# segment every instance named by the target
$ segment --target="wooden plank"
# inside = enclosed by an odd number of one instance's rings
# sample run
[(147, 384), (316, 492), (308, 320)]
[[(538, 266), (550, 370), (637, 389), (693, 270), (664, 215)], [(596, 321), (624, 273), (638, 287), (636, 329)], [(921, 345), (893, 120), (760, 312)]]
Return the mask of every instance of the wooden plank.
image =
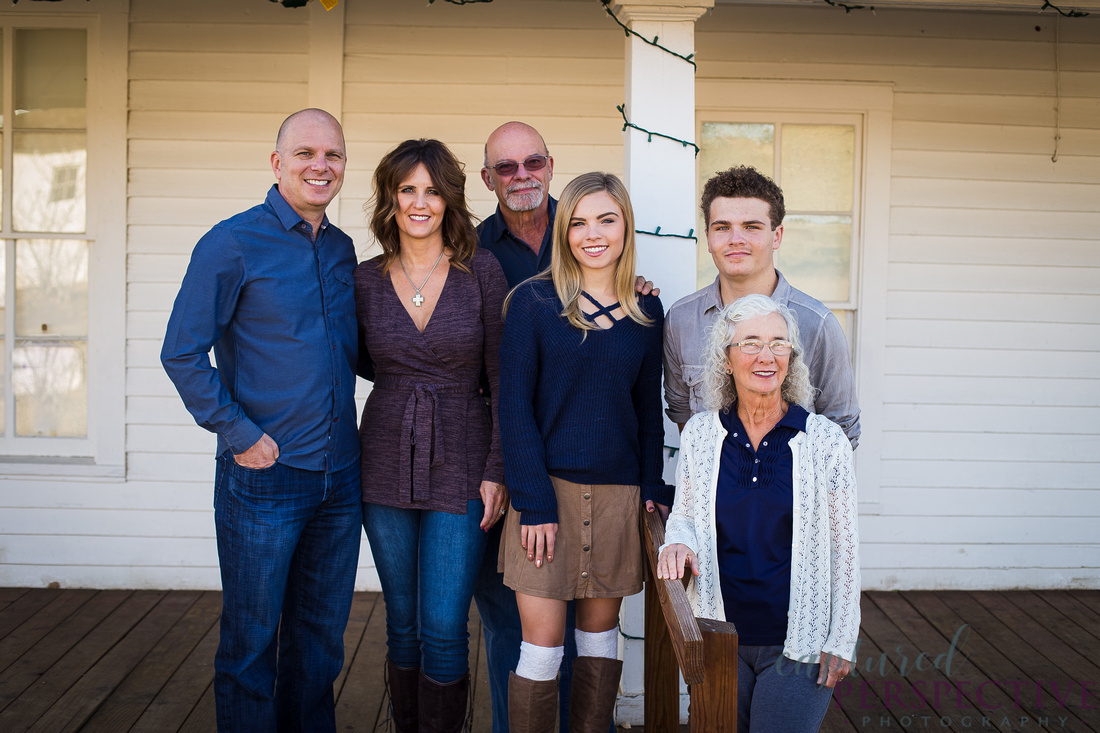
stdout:
[(1073, 516), (1077, 514), (1088, 516), (1100, 516), (1100, 492), (1043, 488), (1026, 489), (976, 488), (964, 487), (936, 488), (921, 486), (918, 491), (890, 488), (882, 491), (883, 514), (896, 516), (928, 514), (930, 507), (951, 507), (952, 514), (959, 516), (985, 515), (992, 516), (1012, 516), (1023, 514), (1038, 516)]
[[(980, 293), (987, 292), (1027, 294), (1031, 293), (1046, 294), (1058, 292), (1068, 294), (1097, 295), (1100, 291), (1094, 271), (1088, 268), (1074, 267), (1025, 268), (1013, 265), (986, 264), (984, 274), (978, 265), (955, 264), (951, 265), (924, 263), (893, 263), (891, 267), (891, 290), (916, 290), (931, 292), (944, 290), (957, 292), (967, 287), (972, 292)], [(1081, 217), (1094, 217), (1100, 224), (1100, 214), (1082, 213)], [(939, 280), (934, 275), (935, 271), (940, 273)]]
[(1050, 182), (1038, 187), (1032, 181), (994, 181), (978, 179), (944, 179), (940, 177), (895, 177), (891, 180), (891, 195), (893, 200), (914, 206), (953, 208), (961, 201), (965, 201), (968, 207), (979, 209), (1033, 211), (1048, 213), (1052, 210), (1100, 211), (1100, 183), (1074, 183)]
[(0, 710), (7, 711), (8, 706), (32, 685), (43, 677), (57, 661), (63, 657), (88, 633), (132, 594), (128, 591), (101, 591), (83, 605), (79, 613), (70, 615), (64, 625), (56, 626), (30, 649), (23, 654), (0, 674)]
[[(682, 676), (689, 685), (702, 682), (704, 664), (702, 638), (681, 581), (668, 579), (654, 582)], [(657, 512), (642, 512), (644, 542), (648, 566), (653, 569), (657, 564), (657, 548), (664, 544), (664, 522)]]
[(216, 730), (216, 706), (212, 680), (179, 730), (179, 733), (207, 733)]
[[(8, 594), (10, 601), (0, 612), (0, 637), (5, 637), (32, 617), (48, 604), (57, 599), (58, 594), (49, 589), (36, 588), (38, 589), (24, 589), (18, 594), (13, 592)], [(6, 563), (9, 558), (5, 558)], [(5, 504), (9, 503), (5, 500)]]
[[(675, 732), (679, 727), (679, 678), (676, 650), (671, 640), (668, 623), (665, 619), (658, 587), (659, 581), (655, 577), (647, 556), (645, 567), (645, 580), (643, 636), (643, 657), (644, 661), (643, 684), (645, 695), (643, 706), (643, 718), (647, 729), (659, 732)], [(642, 534), (647, 540), (649, 534)]]
[(1098, 421), (1096, 408), (1088, 406), (1068, 407), (1009, 407), (994, 405), (984, 406), (914, 405), (889, 404), (884, 409), (882, 423), (884, 429), (894, 431), (915, 431), (928, 432), (949, 424), (961, 432), (980, 432), (996, 425), (997, 432), (1012, 433), (1030, 431), (1036, 434), (1062, 433), (1067, 434), (1087, 434), (1094, 431)]
[[(187, 729), (206, 732), (214, 729), (212, 686), (214, 670), (214, 659), (219, 640), (219, 624), (213, 623), (149, 704), (129, 733), (157, 733)], [(222, 594), (213, 592), (211, 602), (220, 607)], [(198, 724), (209, 720), (209, 725)]]
[[(883, 442), (883, 457), (910, 460), (934, 455), (939, 460), (996, 460), (1017, 461), (1026, 456), (1028, 444), (1045, 462), (1068, 461), (1086, 457), (1100, 458), (1100, 435), (1064, 434), (1035, 434), (1029, 436), (1007, 433), (957, 433), (953, 431), (938, 434), (928, 433), (916, 433), (907, 431), (886, 433)], [(1095, 463), (1086, 459), (1085, 463)], [(922, 450), (914, 450), (919, 446)]]
[(94, 590), (75, 590), (63, 592), (51, 590), (36, 595), (49, 602), (43, 605), (28, 605), (23, 609), (28, 612), (25, 621), (17, 626), (4, 630), (0, 628), (0, 671), (7, 668), (32, 648), (42, 639), (96, 594)]
[[(924, 176), (936, 178), (960, 178), (971, 179), (979, 175), (988, 180), (992, 172), (995, 179), (1014, 178), (1005, 171), (1022, 170), (1033, 180), (1060, 182), (1095, 182), (1098, 174), (1087, 166), (1085, 156), (1094, 155), (1100, 138), (1100, 131), (1083, 129), (1063, 129), (1059, 146), (1060, 154), (1058, 162), (1052, 161), (1053, 139), (1050, 128), (1042, 126), (1004, 126), (974, 123), (967, 121), (938, 122), (895, 120), (893, 126), (892, 172), (896, 176)], [(980, 165), (966, 165), (977, 161)]]
[[(166, 591), (108, 592), (99, 595), (111, 594), (97, 610), (110, 610), (109, 614), (88, 631), (87, 624), (71, 624), (79, 629), (80, 636), (76, 639), (68, 624), (58, 628), (66, 630), (57, 641), (63, 642), (49, 644), (41, 659), (51, 661), (50, 666), (29, 677), (25, 674), (19, 675), (9, 689), (13, 689), (22, 684), (24, 688), (0, 714), (0, 724), (20, 728), (29, 728), (53, 706), (76, 682), (126, 635), (165, 595)], [(98, 600), (99, 596), (85, 604), (88, 609)], [(99, 619), (98, 613), (89, 617), (89, 621)], [(62, 647), (65, 653), (59, 657), (55, 655)], [(111, 608), (114, 600), (119, 600), (118, 605)], [(18, 664), (8, 669), (17, 669)]]
[[(1051, 234), (1049, 216), (1033, 212), (1009, 210), (977, 210), (960, 206), (953, 208), (942, 208), (894, 205), (891, 209), (890, 223), (891, 233), (917, 235), (929, 235), (939, 231), (951, 231), (959, 235), (1025, 237), (1041, 239)], [(1058, 238), (1088, 239), (1100, 226), (1100, 214), (1093, 212), (1063, 211), (1058, 214)], [(981, 280), (970, 285), (982, 285)]]
[(158, 593), (158, 602), (137, 624), (127, 630), (110, 649), (91, 665), (37, 721), (30, 729), (31, 733), (51, 733), (64, 730), (80, 730), (97, 709), (142, 661), (184, 615), (199, 597), (197, 592)]
[[(430, 55), (437, 55), (442, 63), (453, 63), (453, 57), (485, 55), (485, 38), (475, 29), (456, 29), (452, 27), (386, 26), (373, 25), (347, 25), (345, 33), (345, 52), (353, 53), (403, 56), (410, 48), (423, 49)], [(539, 34), (538, 48), (545, 49), (540, 55), (574, 58), (608, 59), (621, 58), (625, 52), (621, 31), (616, 25), (584, 28), (547, 28)]]
[[(1010, 537), (996, 543), (972, 543), (943, 540), (936, 542), (901, 542), (897, 541), (871, 542), (861, 539), (864, 569), (898, 569), (914, 570), (920, 568), (938, 571), (945, 574), (942, 583), (934, 583), (930, 586), (919, 580), (916, 573), (906, 578), (906, 587), (956, 589), (970, 587), (997, 588), (1017, 570), (1020, 580), (1007, 586), (1040, 585), (1035, 579), (1043, 577), (1046, 584), (1064, 583), (1075, 577), (1094, 577), (1100, 574), (1085, 568), (1095, 568), (1100, 558), (1100, 547), (1082, 548), (1078, 545), (1061, 546), (1043, 543), (1019, 544)], [(902, 526), (916, 520), (906, 516), (881, 518), (880, 523), (888, 528)], [(976, 575), (969, 585), (953, 585), (948, 577), (949, 573)], [(980, 581), (980, 571), (989, 571), (988, 581)], [(873, 517), (861, 517), (861, 530)], [(994, 577), (993, 571), (1000, 571), (1000, 580)], [(925, 526), (934, 525), (936, 519), (930, 519)]]
[[(934, 669), (920, 669), (914, 664), (910, 666), (917, 655), (932, 648), (941, 641), (946, 648), (948, 642), (937, 634), (931, 639), (923, 627), (915, 629), (884, 610), (881, 605), (883, 597), (898, 597), (893, 594), (864, 594), (861, 604), (861, 647), (872, 644), (865, 653), (857, 654), (861, 712), (874, 718), (879, 716), (878, 704), (892, 716), (902, 730), (920, 730), (922, 716), (941, 718), (938, 712), (919, 691), (918, 683), (931, 686), (946, 679), (942, 673)], [(867, 687), (875, 691), (877, 699), (871, 711), (862, 708)], [(942, 727), (949, 730), (962, 730), (960, 723)]]
[(985, 322), (994, 321), (1011, 321), (1019, 323), (1044, 323), (1054, 319), (1061, 323), (1095, 323), (1093, 314), (1100, 311), (1090, 309), (1100, 308), (1100, 297), (1054, 293), (1035, 293), (1023, 298), (1016, 294), (958, 292), (929, 294), (924, 292), (898, 290), (890, 293), (887, 305), (887, 318), (919, 318)]
[(213, 528), (209, 510), (187, 512), (179, 510), (166, 511), (118, 509), (108, 513), (98, 509), (45, 507), (41, 508), (8, 508), (0, 519), (0, 534), (31, 534), (75, 537), (106, 534), (116, 537), (211, 537)]
[[(1016, 323), (930, 320), (915, 318), (911, 319), (892, 319), (888, 324), (886, 334), (888, 347), (902, 346), (932, 348), (945, 343), (960, 344), (964, 343), (973, 348), (991, 348), (1011, 343), (1014, 338), (1019, 339), (1019, 327)], [(1029, 336), (1029, 341), (1036, 350), (1048, 349), (1061, 350), (1078, 345), (1100, 344), (1100, 324), (1062, 323), (1052, 323), (1041, 329), (1033, 329)]]
[(930, 375), (925, 376), (887, 375), (884, 380), (885, 393), (891, 395), (891, 401), (933, 404), (962, 404), (1027, 405), (1034, 404), (1050, 406), (1061, 405), (1100, 405), (1100, 381), (1086, 378), (1053, 380), (1022, 380), (1010, 378)]
[(926, 460), (892, 460), (883, 462), (881, 480), (883, 486), (900, 487), (957, 487), (961, 476), (965, 476), (965, 482), (969, 488), (978, 489), (990, 488), (1046, 490), (1051, 489), (1086, 490), (1094, 488), (1095, 469), (1088, 463), (1073, 464), (1038, 462), (1014, 462), (964, 461), (942, 463)]
[(140, 538), (93, 536), (68, 538), (65, 543), (59, 543), (56, 537), (37, 535), (23, 536), (19, 544), (8, 549), (8, 562), (16, 565), (26, 563), (41, 565), (46, 564), (98, 566), (139, 565), (158, 567), (217, 567), (217, 550), (212, 535), (208, 538), (172, 537), (146, 537)]
[(1094, 659), (1100, 659), (1100, 626), (1093, 626), (1089, 629), (1083, 627), (1074, 620), (1056, 610), (1045, 599), (1046, 591), (1005, 591), (997, 596), (1006, 599), (1026, 614), (1031, 622), (1055, 637), (1089, 662), (1086, 666), (1059, 665), (1073, 679), (1100, 679)]
[(207, 81), (213, 82), (236, 81), (249, 82), (265, 78), (293, 83), (308, 81), (308, 64), (304, 63), (305, 56), (282, 53), (244, 52), (227, 52), (223, 49), (219, 52), (172, 51), (166, 50), (130, 51), (129, 77), (132, 83), (138, 81), (160, 80)]
[(82, 733), (111, 733), (122, 730), (130, 730), (192, 651), (217, 622), (221, 606), (220, 594), (213, 592), (190, 594), (176, 591), (169, 595), (196, 595), (195, 601), (186, 612), (115, 688), (81, 729)]
[(690, 686), (689, 724), (691, 733), (737, 733), (738, 682), (738, 637), (733, 623), (708, 619), (697, 619), (703, 639), (704, 649), (704, 678), (702, 682)]
[(175, 110), (195, 112), (255, 112), (262, 113), (272, 109), (300, 108), (307, 106), (309, 89), (307, 82), (293, 82), (274, 79), (269, 81), (256, 79), (248, 81), (165, 81), (155, 80), (130, 82), (130, 109), (134, 111), (154, 111)]
[[(381, 594), (377, 594), (366, 618), (361, 617), (357, 620), (366, 624), (356, 647), (347, 649), (346, 656), (349, 661), (349, 667), (336, 699), (336, 716), (338, 729), (357, 728), (373, 731), (386, 714), (386, 699), (384, 682), (386, 652), (385, 605)], [(365, 604), (359, 607), (361, 614), (366, 614), (368, 610)]]
[[(936, 593), (934, 601), (922, 593), (923, 606), (943, 606), (934, 611), (941, 624), (945, 618), (950, 629), (957, 630), (964, 622), (974, 630), (966, 642), (966, 657), (980, 673), (974, 680), (976, 684), (1000, 680), (1025, 681), (1028, 677), (1032, 680), (1063, 680), (1061, 671), (1047, 660), (1028, 638), (1022, 637), (1003, 623), (1000, 619), (975, 599), (971, 593)], [(1022, 711), (1051, 716), (1053, 711), (1034, 708), (1034, 698), (1027, 695), (1014, 696), (996, 684), (989, 684), (982, 688), (983, 706), (990, 709), (995, 704), (1001, 705), (1000, 710), (1013, 710), (1018, 703)], [(1073, 711), (1067, 708), (1059, 708), (1059, 714), (1069, 718), (1068, 730), (1090, 730)]]
[[(970, 594), (1021, 639), (1026, 639), (1041, 657), (1049, 661), (1049, 668), (1057, 675), (1046, 679), (1064, 681), (1071, 687), (1080, 680), (1100, 680), (1100, 667), (1082, 655), (1081, 651), (1074, 649), (1047, 628), (1045, 624), (1053, 620), (1048, 618), (1043, 624), (1037, 623), (1010, 601), (1005, 593), (994, 593), (987, 591), (977, 591)], [(1082, 695), (1068, 695), (1065, 705), (1066, 711), (1073, 711), (1082, 721), (1093, 720), (1094, 713), (1087, 711), (1091, 706)], [(1041, 676), (1032, 676), (1032, 684), (1039, 685), (1045, 679)]]
[(1095, 638), (1100, 638), (1100, 611), (1096, 610), (1100, 607), (1100, 594), (1095, 591), (1088, 592), (1093, 596), (1091, 603), (1086, 604), (1077, 599), (1070, 591), (1058, 590), (1045, 590), (1040, 593), (1044, 601), (1075, 622), (1083, 629), (1090, 632)]

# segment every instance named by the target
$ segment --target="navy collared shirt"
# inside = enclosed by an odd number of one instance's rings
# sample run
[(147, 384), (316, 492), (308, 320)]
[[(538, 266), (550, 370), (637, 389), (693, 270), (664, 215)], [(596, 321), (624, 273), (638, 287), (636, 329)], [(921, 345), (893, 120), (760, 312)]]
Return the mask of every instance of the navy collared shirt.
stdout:
[[(360, 458), (354, 397), (357, 342), (352, 272), (357, 262), (351, 239), (325, 218), (314, 242), (309, 224), (292, 209), (273, 184), (264, 203), (215, 225), (196, 245), (170, 317), (161, 355), (163, 365), (197, 424), (218, 434), (217, 454), (244, 452), (266, 433), (279, 445), (279, 463), (304, 470), (335, 471), (351, 465)], [(208, 358), (212, 347), (217, 367)]]
[(538, 255), (526, 243), (516, 237), (508, 230), (501, 212), (499, 204), (494, 214), (483, 221), (478, 227), (479, 245), (492, 253), (501, 265), (510, 289), (514, 287), (525, 280), (549, 268), (551, 260), (553, 228), (557, 205), (557, 201), (549, 196), (548, 211), (548, 223)]
[(741, 643), (747, 645), (781, 645), (786, 637), (790, 587), (793, 528), (793, 456), (789, 442), (798, 432), (805, 432), (808, 413), (801, 407), (792, 403), (783, 417), (754, 450), (734, 406), (718, 415), (728, 434), (722, 444), (715, 507), (720, 582), (727, 620), (735, 622)]

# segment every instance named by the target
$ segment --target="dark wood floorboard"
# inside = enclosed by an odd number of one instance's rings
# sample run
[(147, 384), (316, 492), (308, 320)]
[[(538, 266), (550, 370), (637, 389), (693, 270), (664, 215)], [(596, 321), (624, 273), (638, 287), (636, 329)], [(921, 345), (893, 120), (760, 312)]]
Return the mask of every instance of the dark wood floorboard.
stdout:
[[(824, 733), (893, 733), (897, 731), (966, 731), (1100, 733), (1100, 590), (988, 592), (865, 592), (857, 671), (839, 687), (822, 726)], [(210, 733), (216, 728), (212, 681), (221, 598), (217, 592), (108, 591), (0, 588), (0, 730), (58, 733)], [(345, 664), (334, 687), (340, 732), (374, 731), (387, 720), (384, 681), (385, 605), (379, 593), (356, 593), (345, 637)], [(472, 730), (490, 731), (491, 707), (480, 619), (471, 609)]]

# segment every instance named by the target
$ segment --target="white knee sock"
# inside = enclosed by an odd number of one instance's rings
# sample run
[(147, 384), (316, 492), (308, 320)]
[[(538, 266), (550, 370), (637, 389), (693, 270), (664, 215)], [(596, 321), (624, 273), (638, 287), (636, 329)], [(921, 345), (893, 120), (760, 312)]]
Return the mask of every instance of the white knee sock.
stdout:
[(520, 657), (516, 671), (516, 675), (533, 681), (543, 681), (554, 680), (557, 676), (564, 654), (564, 646), (552, 647), (543, 647), (521, 641)]
[(575, 635), (578, 657), (582, 656), (615, 659), (618, 657), (618, 641), (616, 629), (612, 629), (604, 632), (597, 632), (591, 633), (576, 629)]

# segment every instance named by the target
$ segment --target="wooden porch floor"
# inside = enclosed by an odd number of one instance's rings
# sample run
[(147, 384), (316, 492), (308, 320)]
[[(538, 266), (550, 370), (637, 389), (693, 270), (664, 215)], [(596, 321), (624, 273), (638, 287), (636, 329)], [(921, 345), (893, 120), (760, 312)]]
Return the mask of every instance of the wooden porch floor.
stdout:
[[(1075, 591), (949, 592), (871, 592), (864, 594), (859, 671), (839, 687), (822, 730), (830, 732), (911, 731), (1067, 731), (1100, 733), (1100, 590)], [(215, 730), (211, 683), (221, 595), (215, 592), (0, 589), (0, 731), (95, 731), (206, 732)], [(381, 720), (383, 694), (384, 610), (379, 593), (357, 593), (345, 639), (347, 662), (336, 684), (338, 728), (343, 731), (373, 731)], [(490, 706), (479, 624), (475, 615), (471, 624), (471, 663), (475, 673), (473, 730), (490, 731)]]

